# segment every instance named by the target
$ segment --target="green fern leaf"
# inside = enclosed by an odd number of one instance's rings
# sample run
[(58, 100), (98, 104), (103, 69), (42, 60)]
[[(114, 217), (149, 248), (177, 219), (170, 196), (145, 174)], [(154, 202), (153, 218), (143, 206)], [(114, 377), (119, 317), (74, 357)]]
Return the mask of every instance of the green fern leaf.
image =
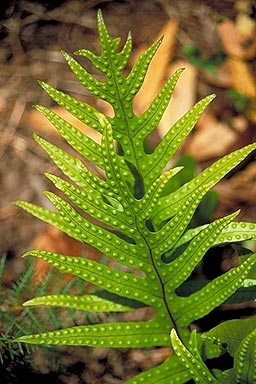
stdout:
[[(232, 222), (224, 228), (220, 235), (217, 238), (214, 243), (214, 245), (218, 245), (227, 243), (238, 242), (247, 240), (256, 239), (256, 223), (236, 222)], [(207, 228), (209, 224), (205, 224), (207, 225), (200, 226), (186, 231), (177, 244), (177, 248), (191, 241), (199, 232), (205, 228)]]
[(237, 216), (238, 212), (231, 215), (213, 222), (204, 230), (201, 231), (191, 242), (183, 253), (182, 257), (178, 258), (169, 264), (169, 273), (167, 274), (167, 278), (162, 277), (164, 282), (169, 290), (174, 289), (182, 284), (190, 275), (193, 270), (201, 260), (205, 254), (208, 249), (214, 244), (214, 240), (226, 225)]
[[(256, 255), (254, 254), (251, 256), (239, 266), (230, 270), (223, 275), (218, 277), (204, 287), (199, 291), (182, 300), (181, 306), (186, 308), (182, 315), (179, 315), (179, 321), (182, 325), (182, 322), (187, 323), (190, 318), (196, 319), (197, 318), (201, 318), (210, 312), (214, 308), (221, 304), (237, 290), (245, 279), (250, 269), (255, 263)], [(192, 311), (195, 306), (196, 302), (196, 311)], [(225, 290), (223, 290), (223, 286), (225, 286)], [(178, 305), (177, 311), (179, 311), (179, 307)]]
[(159, 384), (157, 383), (166, 384), (175, 383), (179, 384), (186, 383), (191, 377), (191, 376), (187, 369), (181, 364), (180, 364), (179, 360), (175, 354), (171, 354), (166, 360), (166, 361), (159, 366), (150, 369), (132, 378), (125, 382), (127, 384), (139, 384), (143, 383), (152, 384)]
[[(70, 273), (96, 285), (101, 288), (105, 289), (110, 292), (118, 295), (136, 300), (139, 300), (146, 304), (151, 305), (154, 303), (160, 304), (162, 301), (158, 299), (161, 295), (161, 287), (155, 285), (149, 293), (149, 285), (150, 281), (143, 277), (137, 276), (131, 273), (119, 271), (116, 270), (92, 260), (62, 255), (52, 252), (47, 251), (33, 250), (24, 254), (24, 256), (32, 255), (40, 258), (46, 261), (50, 264), (65, 272)], [(130, 267), (133, 263), (131, 258), (130, 263)]]
[(236, 319), (227, 321), (220, 324), (209, 331), (203, 334), (203, 338), (208, 338), (223, 345), (224, 344), (227, 346), (225, 347), (230, 355), (233, 356), (240, 345), (243, 339), (253, 331), (255, 330), (256, 324), (256, 317), (254, 316), (245, 320)]
[[(96, 113), (101, 113), (97, 109), (85, 103), (73, 98), (70, 96), (62, 92), (57, 90), (46, 83), (41, 81), (39, 83), (41, 86), (55, 102), (65, 109), (74, 116), (82, 122), (96, 130), (101, 133), (102, 132), (102, 128), (97, 119)], [(55, 117), (54, 125), (56, 121), (59, 125), (59, 116), (58, 116), (44, 107), (40, 106), (35, 107), (43, 112), (47, 112), (46, 116), (51, 122), (51, 118)], [(92, 150), (91, 146), (88, 146), (89, 150)], [(83, 137), (82, 140), (86, 140), (88, 139)], [(70, 128), (70, 124), (66, 127)]]
[[(85, 325), (18, 338), (18, 342), (130, 348), (171, 345), (169, 334), (172, 328), (172, 343), (177, 355), (172, 354), (159, 366), (128, 380), (129, 384), (147, 383), (156, 384), (184, 383), (192, 377), (200, 383), (217, 382), (202, 360), (220, 354), (219, 348), (206, 342), (203, 359), (199, 352), (204, 342), (199, 338), (198, 348), (189, 327), (193, 321), (204, 316), (231, 297), (249, 279), (255, 279), (251, 274), (256, 265), (256, 254), (251, 254), (241, 259), (241, 264), (211, 281), (185, 297), (179, 294), (179, 289), (193, 272), (208, 250), (218, 244), (255, 238), (255, 224), (233, 222), (238, 212), (197, 228), (189, 229), (191, 221), (200, 202), (207, 192), (256, 148), (255, 143), (232, 153), (217, 161), (181, 187), (168, 194), (164, 190), (166, 183), (170, 184), (181, 167), (172, 168), (167, 165), (214, 96), (208, 96), (199, 102), (170, 128), (160, 143), (149, 153), (145, 150), (147, 137), (157, 126), (168, 104), (175, 85), (183, 70), (178, 70), (158, 93), (148, 109), (139, 116), (134, 113), (133, 100), (143, 83), (148, 67), (162, 40), (160, 39), (142, 54), (127, 76), (123, 73), (131, 51), (131, 35), (119, 51), (120, 39), (111, 39), (100, 11), (98, 12), (98, 25), (102, 53), (98, 56), (86, 50), (79, 50), (78, 54), (89, 59), (103, 75), (96, 79), (72, 57), (66, 53), (63, 54), (78, 80), (94, 95), (109, 102), (113, 109), (113, 117), (105, 116), (95, 108), (71, 97), (41, 81), (42, 86), (55, 101), (81, 121), (100, 133), (101, 143), (97, 143), (62, 118), (44, 107), (36, 106), (76, 151), (80, 156), (73, 156), (35, 134), (35, 139), (66, 177), (65, 179), (51, 174), (45, 174), (62, 194), (62, 198), (53, 192), (44, 192), (55, 209), (51, 210), (26, 202), (16, 201), (17, 205), (42, 220), (55, 226), (72, 237), (97, 249), (108, 258), (115, 260), (117, 264), (111, 267), (95, 261), (47, 251), (33, 250), (24, 254), (40, 258), (64, 272), (70, 273), (100, 288), (125, 300), (132, 299), (142, 306), (153, 307), (155, 315), (152, 320)], [(69, 294), (56, 296), (43, 296), (29, 301), (25, 305), (59, 305), (89, 311), (132, 311), (130, 306), (91, 296), (78, 296), (73, 301)], [(87, 168), (81, 157), (88, 159), (94, 167)], [(193, 352), (189, 349), (190, 340), (194, 341)], [(194, 364), (190, 358), (192, 352), (196, 354)], [(97, 175), (94, 171), (95, 166), (101, 169)]]
[(168, 219), (180, 209), (180, 206), (184, 200), (186, 201), (189, 195), (196, 191), (200, 187), (204, 188), (205, 193), (210, 189), (212, 185), (211, 183), (216, 184), (231, 170), (236, 166), (254, 150), (256, 149), (256, 144), (251, 144), (234, 152), (225, 156), (207, 168), (202, 172), (176, 191), (167, 196), (166, 196), (159, 200), (154, 213), (153, 218), (155, 220), (155, 224), (158, 226), (164, 221)]
[[(49, 121), (57, 128), (59, 132), (76, 151), (89, 160), (93, 163), (101, 168), (103, 167), (103, 161), (102, 157), (101, 146), (93, 140), (84, 134), (72, 125), (53, 112), (49, 110), (45, 107), (40, 106), (36, 106), (36, 109), (44, 114)], [(94, 116), (95, 120), (96, 120), (95, 114)]]
[(256, 329), (255, 329), (250, 333), (243, 339), (234, 355), (234, 368), (230, 372), (230, 377), (234, 379), (236, 383), (252, 383), (256, 381), (256, 358), (255, 354), (256, 336)]
[(54, 295), (39, 296), (35, 298), (27, 301), (22, 305), (27, 306), (51, 306), (55, 307), (58, 306), (67, 308), (71, 308), (84, 311), (105, 312), (123, 312), (133, 310), (133, 308), (128, 306), (122, 305), (102, 298), (94, 295), (83, 295), (77, 296), (65, 294), (58, 294)]
[[(201, 359), (196, 346), (196, 344), (192, 350), (194, 352), (192, 353), (183, 345), (178, 336), (174, 328), (171, 332), (171, 337), (172, 345), (176, 354), (182, 363), (189, 371), (195, 382), (201, 384), (207, 384), (211, 383), (216, 384), (220, 383), (220, 381), (216, 380), (204, 363)], [(193, 337), (194, 333), (193, 331), (191, 335)]]
[(21, 336), (18, 340), (23, 342), (36, 344), (41, 343), (51, 345), (77, 345), (103, 347), (126, 348), (151, 347), (158, 345), (169, 345), (169, 342), (165, 332), (163, 332), (159, 323), (154, 322), (150, 323), (142, 322), (118, 322), (114, 323), (109, 323), (84, 326), (77, 326), (56, 331), (32, 335)]
[(143, 175), (145, 179), (150, 183), (155, 179), (156, 175), (158, 175), (166, 165), (170, 159), (176, 152), (180, 145), (191, 131), (203, 112), (210, 102), (214, 99), (215, 95), (211, 95), (200, 101), (188, 112), (180, 119), (175, 123), (156, 148), (152, 154), (148, 155), (148, 161), (149, 167), (144, 171)]
[(234, 320), (230, 320), (223, 323), (202, 335), (202, 337), (211, 339), (213, 342), (218, 343), (223, 346), (230, 355), (234, 357), (234, 363), (233, 368), (225, 371), (221, 374), (218, 375), (223, 378), (223, 382), (228, 383), (233, 383), (237, 384), (242, 383), (254, 383), (256, 378), (256, 362), (255, 353), (256, 331), (256, 316), (243, 320), (238, 319)]

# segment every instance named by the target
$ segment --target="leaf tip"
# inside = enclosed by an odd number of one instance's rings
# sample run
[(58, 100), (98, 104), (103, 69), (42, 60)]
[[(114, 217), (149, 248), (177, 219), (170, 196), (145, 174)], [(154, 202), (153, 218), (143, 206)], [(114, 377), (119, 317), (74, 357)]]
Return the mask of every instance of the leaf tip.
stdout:
[(31, 251), (29, 251), (25, 252), (21, 257), (24, 258), (29, 256), (33, 256), (31, 253)]
[(127, 40), (130, 41), (132, 40), (132, 33), (133, 32), (129, 31), (128, 32)]
[(35, 131), (33, 134), (33, 139), (38, 143), (39, 143), (41, 138), (40, 137)]
[(216, 94), (212, 93), (214, 94), (211, 94), (207, 96), (209, 101), (210, 102), (216, 98)]
[(61, 50), (61, 53), (65, 60), (68, 62), (71, 60), (71, 56), (66, 52), (63, 50)]
[(47, 178), (51, 179), (53, 176), (53, 175), (47, 172), (44, 173), (44, 174)]
[(75, 51), (74, 50), (74, 55), (81, 56), (85, 56), (86, 58), (86, 53), (90, 51), (84, 49), (80, 49)]
[(102, 11), (101, 9), (98, 9), (97, 14), (97, 19), (98, 23), (104, 23), (104, 21)]
[(50, 87), (48, 83), (42, 80), (37, 80), (37, 81), (41, 88), (47, 92), (47, 88), (48, 90), (49, 88)]
[(160, 36), (157, 41), (160, 45), (161, 44), (164, 38), (164, 34)]
[(31, 343), (29, 344), (34, 343), (27, 338), (30, 336), (23, 335), (25, 336), (21, 336), (12, 340), (12, 343)]
[[(58, 178), (58, 177), (50, 173), (46, 172), (44, 173), (45, 177), (46, 177), (54, 184), (56, 185)], [(44, 192), (43, 192), (44, 194), (46, 193)]]
[(34, 300), (32, 299), (30, 300), (28, 300), (21, 305), (24, 307), (34, 306), (35, 304), (34, 305)]
[(25, 202), (21, 200), (14, 200), (10, 202), (12, 203), (12, 204), (18, 207), (23, 208)]

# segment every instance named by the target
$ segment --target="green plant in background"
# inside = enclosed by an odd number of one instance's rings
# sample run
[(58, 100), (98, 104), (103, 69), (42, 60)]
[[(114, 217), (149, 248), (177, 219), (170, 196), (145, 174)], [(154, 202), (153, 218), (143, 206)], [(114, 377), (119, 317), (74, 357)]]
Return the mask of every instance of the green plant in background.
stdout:
[(200, 57), (200, 53), (198, 49), (195, 45), (191, 44), (192, 45), (188, 45), (184, 46), (183, 51), (185, 55), (189, 62), (197, 68), (208, 72), (216, 76), (217, 76), (217, 72), (216, 69), (221, 66), (224, 62), (226, 57), (226, 55), (222, 52), (212, 55), (207, 58), (202, 58)]
[(230, 320), (217, 326), (202, 336), (211, 340), (225, 353), (229, 353), (234, 359), (234, 364), (233, 368), (222, 371), (216, 369), (210, 372), (203, 360), (198, 347), (198, 341), (195, 329), (191, 333), (189, 344), (189, 349), (184, 346), (176, 333), (175, 329), (172, 329), (171, 334), (172, 345), (175, 353), (178, 356), (179, 360), (190, 373), (195, 382), (200, 384), (217, 383), (225, 384), (236, 383), (253, 383), (256, 379), (255, 352), (256, 331), (255, 324), (255, 316), (245, 320)]
[[(128, 348), (163, 346), (173, 346), (174, 352), (159, 366), (142, 373), (126, 382), (130, 384), (148, 383), (184, 383), (192, 378), (199, 383), (220, 383), (223, 377), (229, 377), (231, 383), (241, 383), (240, 377), (246, 377), (245, 383), (255, 383), (255, 361), (249, 364), (245, 361), (247, 354), (254, 353), (253, 344), (256, 335), (250, 331), (239, 344), (230, 346), (224, 331), (225, 323), (215, 331), (199, 334), (189, 328), (195, 320), (202, 318), (231, 297), (240, 300), (240, 289), (249, 290), (249, 298), (255, 299), (255, 270), (256, 254), (251, 252), (240, 257), (240, 265), (204, 284), (196, 290), (181, 295), (178, 290), (201, 262), (206, 252), (216, 245), (242, 241), (256, 238), (256, 223), (234, 222), (238, 212), (195, 228), (189, 226), (202, 199), (213, 186), (256, 148), (256, 144), (249, 145), (222, 158), (184, 184), (173, 190), (165, 189), (182, 167), (168, 168), (168, 163), (214, 96), (208, 96), (199, 102), (171, 127), (160, 143), (149, 154), (145, 150), (147, 137), (157, 126), (168, 104), (173, 90), (183, 69), (175, 72), (144, 113), (138, 117), (133, 110), (133, 100), (142, 85), (151, 60), (161, 43), (162, 38), (145, 51), (126, 77), (123, 73), (131, 54), (132, 43), (130, 34), (122, 50), (118, 50), (120, 39), (111, 39), (99, 10), (98, 24), (102, 55), (98, 56), (87, 50), (81, 50), (75, 53), (89, 59), (105, 76), (105, 81), (101, 82), (94, 77), (67, 53), (63, 54), (71, 69), (82, 84), (94, 95), (112, 105), (114, 112), (113, 118), (105, 116), (95, 108), (41, 82), (43, 88), (60, 105), (76, 117), (102, 134), (102, 143), (98, 144), (53, 112), (42, 106), (36, 106), (53, 124), (80, 156), (76, 158), (35, 134), (35, 138), (67, 178), (63, 178), (50, 174), (45, 174), (61, 192), (64, 198), (51, 192), (44, 192), (56, 209), (51, 210), (26, 202), (16, 201), (17, 205), (44, 221), (54, 225), (72, 237), (95, 248), (117, 263), (116, 268), (85, 258), (80, 258), (39, 250), (28, 251), (25, 256), (33, 256), (43, 259), (61, 271), (70, 273), (110, 293), (113, 300), (103, 298), (96, 294), (72, 296), (68, 294), (40, 296), (26, 302), (24, 306), (63, 306), (84, 310), (112, 312), (134, 311), (133, 303), (154, 308), (155, 316), (149, 321), (110, 322), (88, 325), (81, 325), (49, 332), (21, 336), (15, 341), (35, 344), (92, 346), (97, 347)], [(224, 353), (226, 347), (234, 357), (234, 367), (227, 371), (209, 371), (205, 362)], [(80, 160), (81, 155), (102, 170), (102, 177), (97, 176)], [(244, 329), (245, 320), (239, 320), (235, 330)], [(250, 324), (256, 325), (255, 317), (251, 317)]]
[[(64, 285), (63, 275), (51, 269), (45, 276), (44, 281), (40, 284), (33, 283), (34, 275), (34, 268), (35, 264), (34, 260), (26, 260), (24, 271), (16, 282), (6, 286), (4, 279), (4, 273), (6, 265), (6, 257), (4, 254), (0, 260), (0, 299), (1, 303), (0, 308), (0, 372), (1, 380), (11, 383), (14, 376), (14, 371), (20, 367), (28, 367), (28, 372), (37, 370), (32, 354), (35, 350), (35, 346), (21, 343), (13, 343), (13, 339), (25, 334), (30, 334), (31, 332), (50, 331), (53, 327), (57, 329), (76, 324), (77, 320), (75, 311), (71, 309), (56, 311), (52, 308), (46, 308), (42, 312), (42, 308), (37, 308), (35, 311), (28, 307), (23, 307), (22, 304), (27, 298), (33, 294), (41, 296), (50, 290), (61, 295), (71, 290), (80, 294), (84, 289), (84, 284), (82, 280), (74, 278)], [(43, 353), (45, 361), (47, 361), (48, 367), (54, 370), (60, 369), (59, 355), (52, 349), (45, 346), (39, 346)], [(81, 321), (87, 324), (90, 320), (88, 312), (84, 312)], [(94, 316), (93, 320), (94, 322), (98, 319)]]
[(228, 89), (226, 93), (227, 97), (233, 102), (235, 107), (237, 111), (243, 111), (247, 108), (250, 103), (250, 98), (242, 94), (234, 89)]

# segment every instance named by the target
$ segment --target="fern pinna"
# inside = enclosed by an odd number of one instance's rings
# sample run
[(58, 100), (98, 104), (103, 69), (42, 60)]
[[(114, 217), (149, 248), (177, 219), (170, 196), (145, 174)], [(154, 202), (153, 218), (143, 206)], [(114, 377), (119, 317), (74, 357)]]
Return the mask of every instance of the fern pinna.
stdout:
[[(29, 343), (42, 344), (129, 348), (163, 346), (171, 346), (170, 333), (172, 329), (172, 343), (175, 350), (163, 364), (128, 380), (129, 384), (148, 383), (184, 383), (191, 378), (200, 383), (219, 382), (203, 363), (205, 359), (220, 355), (224, 351), (211, 339), (189, 332), (192, 321), (203, 317), (230, 297), (241, 287), (255, 264), (256, 254), (251, 254), (243, 258), (240, 265), (204, 285), (201, 289), (186, 296), (180, 296), (176, 291), (188, 278), (210, 248), (220, 244), (255, 238), (256, 224), (234, 222), (237, 212), (198, 228), (187, 229), (202, 198), (224, 176), (256, 148), (256, 144), (251, 144), (220, 159), (177, 190), (168, 194), (162, 192), (166, 185), (181, 168), (168, 168), (169, 161), (193, 127), (214, 96), (205, 97), (171, 127), (162, 140), (150, 154), (145, 149), (145, 139), (157, 126), (168, 104), (175, 85), (183, 70), (179, 70), (173, 74), (145, 112), (138, 116), (133, 112), (133, 100), (142, 85), (150, 62), (161, 43), (161, 38), (142, 54), (127, 76), (123, 73), (131, 53), (132, 43), (130, 34), (122, 50), (118, 50), (120, 39), (111, 39), (99, 10), (98, 15), (98, 27), (102, 54), (98, 56), (87, 50), (81, 50), (75, 53), (89, 59), (105, 76), (104, 83), (95, 78), (66, 52), (62, 54), (80, 82), (95, 96), (112, 104), (114, 117), (105, 116), (95, 108), (41, 82), (42, 86), (52, 99), (80, 120), (96, 130), (102, 135), (101, 145), (97, 143), (55, 113), (42, 106), (36, 106), (79, 154), (80, 158), (72, 156), (61, 149), (36, 135), (35, 139), (71, 182), (51, 174), (46, 175), (66, 197), (65, 199), (51, 192), (44, 192), (56, 209), (52, 211), (27, 202), (15, 202), (22, 208), (44, 221), (54, 225), (72, 237), (95, 248), (128, 269), (116, 269), (85, 258), (78, 258), (40, 250), (31, 250), (24, 255), (32, 255), (42, 259), (59, 269), (79, 277), (110, 293), (137, 301), (155, 309), (155, 317), (148, 321), (115, 322), (82, 326), (22, 337), (17, 340)], [(130, 311), (134, 308), (93, 295), (73, 297), (69, 295), (48, 295), (30, 300), (24, 305), (67, 306), (82, 310), (101, 311)], [(102, 170), (104, 175), (100, 177), (87, 168), (81, 160), (81, 155)], [(188, 353), (191, 348), (198, 351), (201, 359), (184, 359), (181, 352)], [(198, 376), (198, 365), (203, 373)], [(134, 275), (133, 270), (141, 272)]]

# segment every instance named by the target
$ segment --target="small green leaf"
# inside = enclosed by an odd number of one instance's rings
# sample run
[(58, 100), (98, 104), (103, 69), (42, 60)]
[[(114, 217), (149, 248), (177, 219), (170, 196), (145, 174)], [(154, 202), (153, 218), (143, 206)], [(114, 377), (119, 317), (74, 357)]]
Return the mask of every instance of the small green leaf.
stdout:
[(167, 196), (162, 197), (159, 201), (154, 212), (153, 218), (156, 225), (158, 226), (164, 221), (170, 218), (175, 213), (180, 210), (181, 205), (187, 200), (189, 195), (201, 188), (205, 189), (205, 193), (209, 190), (211, 186), (215, 185), (231, 170), (237, 165), (254, 150), (256, 149), (256, 144), (251, 144), (243, 148), (237, 150), (225, 156), (207, 168), (194, 178), (176, 191)]
[(155, 178), (162, 170), (166, 165), (171, 158), (192, 129), (210, 102), (214, 99), (215, 95), (210, 95), (193, 106), (194, 107), (190, 110), (181, 118), (174, 124), (151, 155), (149, 155), (149, 163), (151, 166), (147, 168), (143, 175), (146, 180), (151, 183)]
[(129, 311), (133, 310), (133, 308), (110, 301), (94, 295), (85, 295), (77, 296), (65, 294), (55, 294), (51, 295), (41, 296), (35, 298), (27, 301), (22, 305), (27, 306), (60, 306), (66, 308), (72, 308), (83, 311), (102, 312), (122, 312)]
[(133, 67), (130, 73), (127, 77), (127, 94), (131, 94), (135, 95), (139, 90), (140, 89), (145, 77), (146, 73), (146, 72), (151, 61), (157, 50), (161, 44), (162, 40), (162, 38), (160, 38), (146, 51), (141, 55), (136, 63)]
[(246, 319), (242, 319), (244, 320), (239, 319), (229, 320), (222, 323), (213, 328), (209, 331), (203, 334), (203, 337), (212, 339), (213, 341), (217, 341), (218, 343), (225, 344), (227, 350), (233, 357), (235, 353), (243, 339), (253, 331), (256, 327), (256, 316)]
[(226, 217), (217, 220), (211, 223), (207, 228), (203, 230), (196, 236), (194, 238), (183, 253), (179, 257), (169, 264), (168, 268), (169, 272), (165, 279), (163, 276), (163, 281), (167, 286), (169, 290), (173, 289), (175, 290), (184, 281), (190, 276), (194, 269), (214, 242), (214, 240), (227, 224), (231, 221), (238, 215), (239, 211)]
[(103, 90), (103, 83), (98, 80), (95, 79), (91, 74), (66, 52), (62, 51), (62, 54), (65, 59), (70, 67), (70, 68), (76, 76), (78, 80), (82, 83), (83, 86), (87, 88), (89, 92), (98, 97), (104, 100), (107, 100), (111, 102), (111, 100), (108, 100), (108, 96)]
[[(90, 105), (73, 98), (70, 96), (54, 88), (48, 84), (41, 81), (39, 83), (42, 87), (54, 101), (74, 116), (80, 121), (101, 133), (102, 133), (102, 128), (97, 118), (97, 114), (101, 114), (97, 109)], [(36, 106), (36, 108), (43, 112), (47, 111), (44, 107)], [(48, 115), (51, 119), (54, 115), (53, 112), (48, 111)], [(57, 122), (55, 118), (54, 123)]]
[(242, 264), (237, 267), (233, 268), (224, 274), (216, 278), (205, 286), (199, 291), (194, 293), (188, 297), (182, 298), (177, 310), (178, 310), (181, 305), (180, 314), (177, 320), (181, 325), (197, 319), (201, 318), (207, 314), (213, 309), (225, 301), (229, 297), (239, 288), (253, 266), (256, 260), (256, 254), (251, 254)]
[(163, 363), (157, 366), (139, 374), (125, 382), (125, 384), (136, 384), (140, 383), (155, 384), (171, 384), (169, 383), (181, 384), (185, 383), (192, 377), (188, 371), (179, 361), (176, 355), (173, 352)]
[(32, 255), (38, 257), (64, 272), (72, 274), (101, 288), (118, 295), (139, 301), (141, 301), (149, 305), (155, 305), (155, 302), (159, 304), (162, 292), (159, 286), (155, 285), (153, 290), (149, 291), (149, 283), (146, 278), (145, 278), (128, 273), (116, 270), (92, 260), (76, 257), (61, 255), (60, 254), (48, 251), (32, 250), (24, 254), (24, 257)]
[(148, 322), (125, 322), (107, 323), (84, 326), (80, 326), (54, 331), (32, 335), (26, 335), (14, 340), (17, 342), (25, 342), (31, 344), (64, 345), (79, 346), (109, 347), (116, 348), (129, 348), (150, 347), (158, 345), (169, 345), (169, 341), (165, 331), (161, 328), (160, 324), (154, 321)]
[(136, 124), (137, 126), (137, 130), (135, 134), (141, 141), (149, 135), (153, 129), (157, 126), (160, 121), (172, 95), (176, 84), (179, 78), (184, 70), (183, 67), (175, 72), (160, 91), (152, 102), (150, 106), (142, 115), (138, 116)]
[(104, 170), (104, 165), (102, 157), (101, 146), (89, 137), (83, 134), (80, 130), (69, 123), (53, 112), (44, 107), (40, 106), (36, 106), (36, 109), (44, 114), (46, 118), (50, 121), (59, 132), (76, 151), (89, 160)]
[[(42, 147), (52, 160), (63, 173), (76, 183), (82, 187), (87, 188), (88, 184), (95, 189), (99, 189), (104, 190), (104, 181), (94, 174), (85, 166), (81, 160), (70, 155), (62, 150), (58, 147), (44, 139), (34, 134), (34, 137), (38, 144)], [(107, 190), (105, 193), (108, 194)]]
[(203, 362), (199, 357), (197, 353), (192, 354), (182, 343), (179, 338), (174, 328), (171, 331), (171, 340), (174, 351), (181, 362), (186, 368), (194, 379), (195, 383), (204, 384), (209, 384), (211, 383), (216, 384), (221, 382), (216, 380), (209, 370)]

